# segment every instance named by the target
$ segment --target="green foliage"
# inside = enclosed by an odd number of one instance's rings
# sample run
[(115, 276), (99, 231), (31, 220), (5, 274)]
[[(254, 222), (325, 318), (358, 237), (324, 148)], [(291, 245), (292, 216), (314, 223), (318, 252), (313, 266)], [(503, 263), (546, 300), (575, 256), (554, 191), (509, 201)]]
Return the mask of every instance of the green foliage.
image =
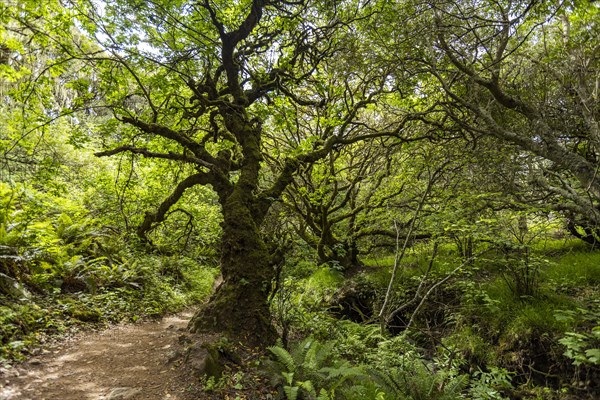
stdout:
[(410, 338), (406, 335), (400, 335), (379, 342), (375, 351), (370, 353), (368, 362), (370, 375), (381, 391), (385, 393), (385, 398), (394, 399), (453, 399), (462, 398), (462, 394), (468, 381), (468, 376), (459, 372), (460, 359), (443, 351), (439, 351), (439, 356), (431, 360), (423, 358), (422, 350), (416, 347)]
[(435, 366), (418, 357), (416, 357), (411, 360), (407, 359), (402, 367), (391, 368), (383, 370), (381, 369), (369, 369), (369, 375), (386, 399), (427, 400), (442, 399), (446, 400), (463, 398), (462, 393), (467, 382), (467, 376), (458, 374), (454, 371), (442, 370), (435, 372), (431, 369)]
[(334, 342), (328, 342), (322, 343), (310, 337), (300, 342), (293, 344), (290, 352), (279, 345), (268, 347), (274, 358), (266, 363), (273, 385), (281, 389), (287, 400), (306, 399), (312, 399), (325, 400), (341, 398), (345, 385), (350, 381), (365, 375), (360, 368), (352, 366), (349, 362), (340, 360), (333, 354)]
[(507, 397), (502, 396), (502, 390), (512, 389), (511, 379), (512, 380), (511, 374), (506, 369), (494, 367), (491, 367), (489, 371), (485, 372), (480, 370), (473, 374), (474, 378), (471, 382), (469, 390), (469, 394), (473, 400), (508, 400)]
[(577, 366), (584, 365), (600, 365), (600, 308), (597, 299), (593, 304), (595, 307), (591, 309), (578, 308), (575, 310), (559, 310), (555, 312), (555, 317), (558, 321), (567, 323), (578, 329), (566, 332), (563, 337), (558, 342), (566, 348), (564, 355), (572, 360), (573, 364)]
[(566, 254), (560, 255), (555, 262), (550, 265), (543, 273), (545, 277), (550, 283), (566, 293), (574, 293), (580, 288), (590, 285), (591, 286), (598, 284), (600, 281), (600, 252), (596, 251), (589, 251), (589, 249), (574, 249), (571, 247), (566, 247)]
[[(134, 172), (135, 165), (100, 160), (92, 155), (94, 144), (87, 129), (94, 129), (97, 120), (89, 115), (80, 116), (80, 121), (62, 119), (48, 123), (52, 133), (29, 124), (27, 111), (20, 114), (10, 109), (0, 119), (0, 127), (9, 134), (0, 140), (0, 151), (4, 157), (0, 169), (0, 272), (11, 277), (33, 296), (17, 302), (0, 292), (0, 304), (3, 316), (0, 331), (0, 358), (10, 360), (21, 357), (45, 335), (58, 335), (86, 324), (102, 324), (108, 321), (135, 320), (142, 317), (178, 310), (187, 305), (205, 300), (211, 290), (215, 274), (215, 241), (219, 234), (219, 215), (210, 191), (193, 191), (187, 194), (181, 206), (197, 216), (191, 224), (186, 214), (175, 215), (167, 220), (172, 237), (160, 231), (153, 236), (157, 246), (151, 248), (142, 246), (130, 230), (140, 215), (135, 215), (136, 207), (146, 207), (169, 190), (160, 170), (141, 163)], [(145, 190), (132, 191), (131, 180), (157, 176), (146, 180)], [(198, 239), (195, 229), (203, 230), (205, 234)], [(29, 111), (39, 105), (29, 104)], [(35, 125), (45, 125), (41, 118)], [(21, 161), (14, 164), (10, 160)]]
[(567, 332), (564, 337), (559, 340), (560, 343), (566, 347), (565, 356), (573, 360), (573, 364), (577, 366), (584, 364), (596, 365), (600, 365), (600, 325), (593, 327), (592, 332), (583, 334), (574, 332)]
[[(554, 317), (557, 309), (574, 310), (580, 300), (568, 296), (562, 291), (557, 292), (554, 280), (549, 278), (560, 265), (557, 258), (545, 253), (549, 249), (560, 257), (587, 258), (591, 255), (586, 248), (573, 250), (571, 255), (565, 255), (561, 248), (548, 241), (543, 247), (532, 246), (531, 258), (542, 257), (545, 261), (539, 267), (539, 286), (535, 296), (525, 298), (516, 296), (502, 276), (504, 270), (495, 262), (505, 257), (499, 252), (490, 254), (485, 258), (476, 261), (461, 274), (457, 275), (438, 301), (449, 301), (447, 296), (452, 296), (456, 306), (449, 308), (441, 329), (444, 333), (438, 337), (434, 330), (411, 333), (390, 338), (382, 334), (379, 326), (334, 319), (324, 316), (318, 300), (327, 298), (328, 279), (315, 279), (325, 273), (320, 271), (312, 279), (294, 280), (296, 294), (290, 298), (290, 309), (295, 316), (292, 323), (294, 335), (311, 332), (316, 338), (334, 340), (334, 353), (356, 365), (360, 365), (370, 378), (354, 380), (344, 392), (349, 399), (374, 398), (396, 399), (429, 398), (449, 398), (507, 399), (517, 391), (537, 393), (535, 388), (516, 388), (512, 386), (512, 377), (517, 376), (515, 385), (521, 382), (522, 376), (515, 371), (526, 371), (533, 358), (548, 368), (565, 368), (565, 359), (561, 354), (566, 350), (558, 339), (565, 337), (573, 343), (565, 342), (573, 351), (585, 355), (585, 350), (597, 347), (586, 337), (585, 342), (578, 336), (592, 331), (591, 321), (578, 329), (570, 328), (565, 321), (559, 321)], [(406, 259), (412, 263), (398, 284), (396, 296), (402, 296), (402, 291), (410, 292), (412, 286), (420, 282), (419, 270), (424, 269), (426, 258), (416, 253)], [(443, 248), (431, 280), (442, 279), (447, 264), (456, 264), (456, 254)], [(386, 283), (386, 278), (379, 280), (379, 275), (385, 275), (385, 268), (378, 267), (361, 274), (367, 281)], [(581, 271), (571, 266), (564, 279), (578, 275)], [(429, 340), (439, 340), (441, 345), (433, 351)], [(446, 307), (432, 305), (433, 315)], [(560, 398), (560, 393), (551, 391), (553, 398)], [(593, 357), (595, 353), (592, 349), (589, 355)], [(321, 291), (316, 289), (322, 282)], [(418, 348), (417, 343), (427, 348)], [(565, 334), (570, 331), (578, 335)]]
[(468, 365), (475, 366), (479, 366), (492, 365), (497, 362), (497, 355), (494, 348), (491, 344), (488, 337), (483, 337), (481, 333), (477, 332), (478, 327), (464, 326), (460, 325), (451, 334), (443, 338), (443, 345), (458, 353), (465, 361)]
[[(132, 246), (124, 246), (129, 239), (126, 234), (116, 234), (116, 228), (105, 225), (74, 199), (59, 197), (22, 185), (11, 187), (2, 182), (1, 200), (0, 249), (4, 249), (0, 258), (0, 271), (16, 278), (36, 295), (22, 304), (12, 302), (0, 295), (3, 317), (0, 332), (3, 359), (16, 358), (38, 339), (40, 334), (59, 334), (82, 323), (99, 323), (159, 314), (205, 299), (212, 287), (216, 270), (200, 266), (200, 261), (178, 256), (149, 255), (141, 253)], [(22, 347), (13, 344), (22, 343)]]
[(301, 301), (305, 301), (320, 302), (331, 297), (343, 281), (343, 276), (340, 272), (326, 266), (324, 266), (316, 270), (306, 281), (304, 288), (304, 294), (300, 300)]
[[(90, 272), (89, 279), (70, 282), (83, 282), (80, 287), (69, 287), (69, 293), (63, 293), (64, 281), (44, 281), (49, 291), (42, 296), (35, 296), (22, 304), (11, 301), (0, 295), (1, 320), (0, 331), (0, 359), (7, 360), (19, 358), (44, 335), (56, 335), (89, 323), (100, 324), (125, 320), (136, 320), (142, 317), (160, 315), (166, 312), (179, 310), (188, 305), (205, 300), (211, 290), (216, 270), (192, 265), (192, 260), (183, 260), (182, 277), (175, 279), (172, 276), (161, 274), (159, 267), (162, 262), (177, 263), (177, 260), (166, 260), (160, 257), (139, 256), (137, 261), (118, 265), (113, 268), (88, 265), (84, 271)], [(16, 349), (11, 343), (25, 343)], [(55, 277), (57, 272), (49, 272)]]
[(505, 255), (504, 259), (501, 263), (504, 271), (504, 279), (513, 294), (518, 298), (525, 300), (536, 295), (539, 287), (539, 278), (540, 270), (548, 266), (548, 260), (540, 257), (536, 257), (529, 254), (530, 250), (527, 246), (516, 249), (504, 250)]
[(386, 343), (384, 335), (382, 335), (380, 326), (376, 324), (361, 324), (346, 320), (341, 320), (336, 323), (334, 332), (330, 332), (329, 337), (335, 337), (336, 341), (335, 349), (337, 353), (357, 364), (366, 363), (373, 361), (372, 357), (373, 349), (376, 349), (382, 343)]
[[(267, 362), (267, 372), (273, 385), (281, 388), (281, 395), (285, 398), (317, 398), (364, 399), (452, 399), (463, 398), (463, 392), (467, 389), (468, 377), (458, 371), (459, 365), (456, 358), (443, 357), (430, 362), (424, 360), (419, 350), (403, 335), (387, 339), (381, 336), (376, 326), (367, 326), (346, 322), (345, 327), (336, 332), (336, 339), (322, 344), (310, 337), (293, 345), (290, 352), (281, 346), (274, 346), (269, 349), (273, 355), (272, 360)], [(336, 358), (341, 356), (350, 357), (353, 363)], [(338, 384), (336, 379), (343, 379), (343, 384)], [(360, 369), (352, 365), (361, 365)], [(334, 392), (331, 384), (337, 388)], [(485, 386), (486, 381), (479, 386)]]
[[(88, 1), (66, 7), (58, 1), (8, 0), (0, 9), (0, 272), (34, 295), (18, 296), (0, 290), (0, 336), (4, 358), (20, 356), (41, 332), (58, 334), (75, 325), (154, 315), (205, 299), (212, 287), (221, 230), (220, 203), (241, 181), (254, 211), (281, 197), (278, 186), (294, 185), (290, 215), (280, 215), (283, 237), (303, 240), (336, 269), (352, 251), (374, 251), (365, 255), (367, 282), (373, 285), (372, 309), (380, 302), (396, 255), (374, 260), (377, 251), (394, 252), (426, 186), (427, 195), (412, 235), (440, 241), (440, 257), (424, 279), (431, 243), (411, 241), (392, 292), (392, 304), (408, 303), (419, 287), (433, 287), (462, 258), (468, 265), (429, 297), (421, 320), (409, 331), (391, 339), (376, 325), (339, 321), (326, 313), (327, 304), (347, 279), (340, 272), (303, 260), (284, 272), (272, 305), (285, 336), (313, 335), (288, 351), (282, 346), (271, 347), (279, 386), (286, 398), (342, 398), (410, 399), (448, 398), (501, 399), (511, 387), (509, 368), (533, 374), (539, 357), (545, 357), (545, 374), (565, 371), (559, 352), (583, 368), (600, 364), (598, 311), (584, 300), (598, 295), (600, 254), (548, 239), (553, 235), (564, 235), (560, 213), (576, 213), (595, 227), (600, 192), (596, 178), (598, 2), (523, 5), (513, 1), (508, 9), (494, 2), (437, 3), (435, 16), (419, 2), (318, 2), (265, 3), (256, 26), (237, 44), (236, 27), (254, 25), (247, 17), (250, 2), (107, 2), (99, 15)], [(143, 243), (131, 233), (187, 175), (212, 186), (187, 188)], [(125, 145), (113, 161), (95, 159), (93, 151)], [(499, 250), (485, 259), (470, 260), (476, 250), (491, 243)], [(582, 224), (574, 232), (597, 239), (597, 232)], [(236, 45), (224, 52), (223, 38)], [(506, 25), (507, 14), (520, 16)]]

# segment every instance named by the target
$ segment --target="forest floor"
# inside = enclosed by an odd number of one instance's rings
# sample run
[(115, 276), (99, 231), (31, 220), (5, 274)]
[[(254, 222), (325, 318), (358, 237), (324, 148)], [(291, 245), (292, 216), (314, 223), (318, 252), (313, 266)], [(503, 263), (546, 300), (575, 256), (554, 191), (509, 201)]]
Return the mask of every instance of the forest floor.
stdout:
[(42, 349), (26, 362), (8, 369), (0, 367), (0, 400), (143, 400), (187, 400), (203, 398), (200, 381), (180, 363), (179, 340), (191, 315), (190, 311), (152, 321), (146, 321), (134, 324), (120, 324), (100, 332), (88, 332), (66, 341)]

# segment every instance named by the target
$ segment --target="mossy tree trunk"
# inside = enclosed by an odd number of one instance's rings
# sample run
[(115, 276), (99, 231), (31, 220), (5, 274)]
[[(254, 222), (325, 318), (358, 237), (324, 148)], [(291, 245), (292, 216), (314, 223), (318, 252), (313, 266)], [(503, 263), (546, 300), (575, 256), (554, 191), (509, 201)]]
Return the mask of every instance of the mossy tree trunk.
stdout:
[(271, 322), (268, 299), (276, 271), (271, 267), (270, 254), (260, 232), (260, 226), (270, 205), (270, 201), (263, 201), (256, 195), (258, 191), (260, 166), (262, 155), (260, 151), (261, 136), (262, 132), (260, 126), (249, 121), (245, 113), (238, 112), (229, 115), (227, 126), (229, 130), (235, 132), (242, 149), (244, 160), (238, 180), (229, 191), (222, 191), (219, 195), (222, 204), (223, 228), (220, 266), (223, 282), (207, 304), (199, 309), (189, 325), (191, 332), (204, 331), (221, 332), (240, 339), (245, 343), (256, 345), (272, 344), (276, 338), (276, 332)]
[(206, 305), (200, 308), (190, 323), (191, 332), (204, 331), (218, 331), (242, 339), (245, 343), (258, 344), (272, 343), (276, 337), (276, 332), (271, 323), (268, 297), (275, 272), (269, 262), (269, 253), (265, 244), (260, 235), (259, 228), (252, 214), (251, 208), (243, 199), (246, 195), (237, 189), (228, 199), (223, 208), (224, 221), (223, 226), (221, 265), (223, 282)]

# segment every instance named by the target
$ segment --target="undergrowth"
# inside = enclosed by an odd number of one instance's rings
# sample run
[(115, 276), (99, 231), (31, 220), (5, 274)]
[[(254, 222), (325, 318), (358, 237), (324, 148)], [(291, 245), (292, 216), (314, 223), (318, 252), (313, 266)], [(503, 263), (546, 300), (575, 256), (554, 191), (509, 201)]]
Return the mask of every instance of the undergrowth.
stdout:
[(86, 289), (75, 292), (64, 292), (58, 287), (50, 287), (46, 290), (30, 293), (27, 298), (15, 300), (0, 295), (0, 363), (23, 359), (33, 347), (54, 337), (62, 335), (85, 326), (99, 326), (122, 321), (135, 321), (141, 318), (158, 316), (170, 312), (175, 312), (205, 299), (210, 292), (216, 272), (214, 268), (198, 266), (192, 268), (191, 261), (184, 261), (184, 265), (180, 265), (182, 276), (177, 278), (162, 274), (156, 265), (162, 262), (181, 263), (181, 260), (172, 260), (161, 257), (146, 256), (138, 262), (145, 266), (138, 271), (135, 279), (115, 274), (112, 281), (106, 281), (106, 286), (91, 291)]
[[(497, 250), (467, 265), (432, 293), (409, 330), (382, 329), (376, 317), (390, 274), (393, 258), (367, 260), (368, 268), (339, 285), (343, 278), (336, 273), (314, 265), (310, 274), (308, 264), (302, 264), (301, 274), (291, 267), (273, 303), (279, 310), (278, 321), (283, 321), (290, 341), (271, 348), (271, 360), (267, 364), (268, 374), (281, 399), (510, 399), (553, 399), (592, 398), (598, 391), (600, 356), (600, 309), (596, 300), (600, 292), (600, 254), (579, 242), (566, 240), (531, 242), (527, 251), (528, 263), (517, 264), (521, 247), (507, 257)], [(415, 251), (406, 260), (394, 289), (392, 300), (397, 306), (410, 302), (422, 280), (428, 257)], [(446, 245), (423, 285), (430, 287), (460, 264), (460, 258)], [(361, 309), (362, 318), (354, 322), (350, 309), (339, 311), (340, 291), (358, 298), (357, 290), (368, 290), (373, 299), (369, 307)], [(516, 280), (530, 277), (515, 269), (508, 275), (505, 268), (534, 268), (535, 278), (530, 280), (528, 291), (518, 290)], [(326, 373), (340, 369), (351, 371), (342, 385), (334, 385)], [(404, 324), (416, 307), (409, 305), (396, 323)], [(318, 358), (305, 357), (309, 349), (320, 354)]]
[(211, 290), (217, 270), (212, 263), (214, 252), (210, 246), (197, 246), (195, 251), (182, 254), (171, 248), (161, 248), (141, 242), (122, 226), (114, 225), (110, 219), (96, 215), (85, 207), (79, 198), (71, 199), (63, 194), (57, 196), (25, 186), (0, 183), (0, 363), (6, 363), (24, 358), (33, 346), (86, 325), (100, 326), (104, 324), (164, 314), (204, 300)]

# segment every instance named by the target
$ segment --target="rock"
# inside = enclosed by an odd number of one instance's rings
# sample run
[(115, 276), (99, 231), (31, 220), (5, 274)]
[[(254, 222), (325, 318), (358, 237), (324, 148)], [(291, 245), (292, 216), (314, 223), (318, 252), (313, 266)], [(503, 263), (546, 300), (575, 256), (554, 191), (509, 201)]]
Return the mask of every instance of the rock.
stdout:
[(222, 360), (222, 355), (215, 343), (196, 342), (187, 348), (187, 353), (184, 360), (197, 376), (202, 376), (213, 377), (218, 379), (222, 376), (224, 360)]
[(172, 350), (174, 351), (170, 351), (167, 355), (167, 360), (165, 364), (169, 364), (173, 363), (182, 357), (182, 355), (180, 351), (178, 350)]
[(141, 393), (141, 389), (137, 388), (119, 387), (112, 389), (108, 395), (107, 400), (125, 400), (129, 399), (138, 394)]
[(27, 299), (31, 298), (31, 293), (20, 283), (16, 280), (7, 275), (0, 273), (0, 293), (3, 293), (14, 299), (20, 300)]
[(101, 314), (98, 310), (81, 306), (76, 306), (67, 310), (71, 316), (83, 322), (97, 322), (101, 319)]

